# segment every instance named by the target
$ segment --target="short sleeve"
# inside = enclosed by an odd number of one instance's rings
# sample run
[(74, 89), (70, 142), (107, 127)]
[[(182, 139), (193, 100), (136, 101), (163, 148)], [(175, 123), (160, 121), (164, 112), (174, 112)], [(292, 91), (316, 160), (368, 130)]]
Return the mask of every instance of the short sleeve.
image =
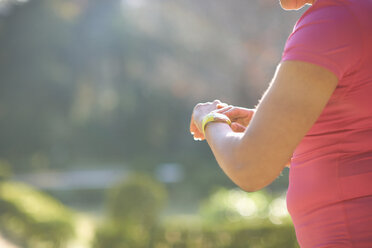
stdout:
[(316, 5), (311, 7), (301, 18), (296, 25), (293, 32), (289, 37), (286, 43), (282, 58), (282, 61), (291, 60), (295, 60), (313, 63), (323, 67), (333, 72), (340, 79), (347, 73), (352, 71), (356, 67), (360, 60), (362, 55), (362, 40), (360, 28), (357, 20), (347, 6), (343, 5), (324, 4), (325, 0), (322, 5)]

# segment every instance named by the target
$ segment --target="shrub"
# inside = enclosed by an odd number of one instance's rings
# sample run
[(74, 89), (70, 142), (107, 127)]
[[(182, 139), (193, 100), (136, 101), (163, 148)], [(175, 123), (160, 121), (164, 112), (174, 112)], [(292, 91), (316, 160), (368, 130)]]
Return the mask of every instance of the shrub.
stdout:
[(0, 229), (11, 239), (23, 247), (36, 248), (55, 248), (64, 247), (69, 239), (74, 235), (74, 228), (72, 218), (72, 213), (61, 204), (52, 198), (24, 184), (4, 181), (0, 183)]
[(97, 230), (93, 246), (97, 248), (115, 247), (122, 248), (132, 248), (149, 247), (152, 241), (154, 233), (159, 223), (159, 216), (165, 205), (166, 196), (166, 192), (162, 184), (145, 175), (141, 175), (137, 174), (125, 179), (110, 190), (108, 198), (108, 217), (104, 224)]

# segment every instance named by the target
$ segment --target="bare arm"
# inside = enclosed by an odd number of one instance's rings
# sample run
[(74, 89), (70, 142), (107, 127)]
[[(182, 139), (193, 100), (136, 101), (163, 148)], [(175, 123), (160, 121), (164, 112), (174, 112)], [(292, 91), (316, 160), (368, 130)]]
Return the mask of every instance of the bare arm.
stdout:
[[(338, 80), (332, 72), (313, 64), (295, 61), (288, 61), (281, 64), (278, 68), (271, 85), (265, 94), (256, 111), (253, 118), (244, 133), (234, 133), (226, 123), (209, 123), (206, 128), (205, 136), (219, 164), (226, 174), (238, 185), (245, 190), (250, 191), (258, 190), (269, 184), (278, 176), (289, 160), (298, 144), (319, 116), (337, 85)], [(193, 116), (200, 120), (200, 115), (196, 106)], [(197, 128), (200, 124), (196, 123)]]

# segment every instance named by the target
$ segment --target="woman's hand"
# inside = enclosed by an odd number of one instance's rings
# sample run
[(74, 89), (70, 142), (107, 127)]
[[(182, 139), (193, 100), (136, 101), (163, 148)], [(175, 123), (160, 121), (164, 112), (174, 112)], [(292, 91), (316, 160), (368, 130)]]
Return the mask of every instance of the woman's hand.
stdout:
[(195, 140), (203, 140), (205, 139), (202, 128), (202, 122), (204, 117), (211, 112), (228, 106), (224, 103), (218, 100), (214, 100), (213, 102), (201, 103), (197, 104), (194, 108), (191, 119), (190, 126), (190, 131), (192, 135), (193, 135)]
[(233, 106), (229, 105), (216, 111), (217, 112), (225, 115), (232, 121), (231, 128), (234, 132), (244, 132), (246, 128), (249, 124), (256, 110), (252, 109), (248, 109), (246, 108)]

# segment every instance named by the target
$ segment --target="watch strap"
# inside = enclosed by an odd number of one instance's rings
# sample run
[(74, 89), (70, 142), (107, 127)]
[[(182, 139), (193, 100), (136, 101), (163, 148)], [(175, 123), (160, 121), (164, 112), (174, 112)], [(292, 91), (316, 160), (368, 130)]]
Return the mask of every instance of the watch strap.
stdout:
[(208, 123), (213, 122), (223, 122), (229, 124), (227, 125), (231, 125), (231, 121), (226, 115), (219, 113), (212, 112), (208, 114), (203, 118), (202, 125), (202, 129), (204, 136), (205, 134), (205, 129)]

